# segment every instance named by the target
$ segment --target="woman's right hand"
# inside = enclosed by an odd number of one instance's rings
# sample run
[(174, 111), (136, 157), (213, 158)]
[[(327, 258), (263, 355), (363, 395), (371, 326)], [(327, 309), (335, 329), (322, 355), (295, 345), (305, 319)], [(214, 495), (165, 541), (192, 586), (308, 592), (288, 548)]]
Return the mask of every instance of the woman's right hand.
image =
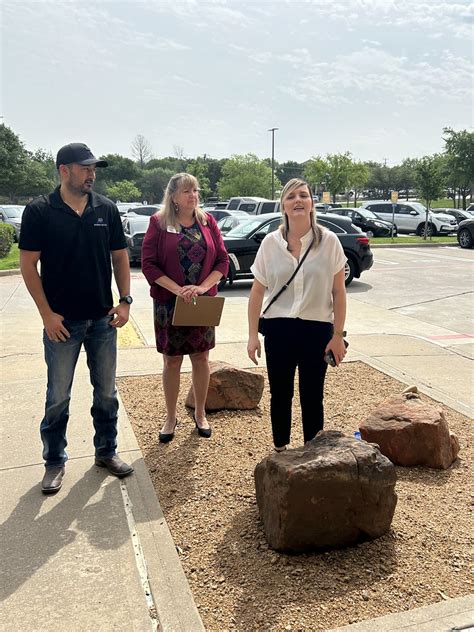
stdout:
[(261, 357), (261, 345), (258, 334), (254, 336), (250, 336), (248, 340), (247, 351), (249, 357), (255, 365), (258, 365), (258, 360), (256, 359)]

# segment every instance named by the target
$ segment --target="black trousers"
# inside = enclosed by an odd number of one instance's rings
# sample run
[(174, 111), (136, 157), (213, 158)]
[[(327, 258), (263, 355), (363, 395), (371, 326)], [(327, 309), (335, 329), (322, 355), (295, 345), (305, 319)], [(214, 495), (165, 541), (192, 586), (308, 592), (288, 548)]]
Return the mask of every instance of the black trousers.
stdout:
[(324, 384), (327, 367), (324, 357), (324, 350), (333, 333), (333, 323), (289, 318), (274, 318), (265, 320), (265, 350), (271, 397), (271, 418), (273, 438), (275, 447), (282, 447), (290, 442), (292, 410), (292, 401), (294, 393), (294, 380), (297, 367), (299, 375), (299, 393), (302, 415), (304, 442), (311, 440), (324, 425), (324, 410), (323, 406)]

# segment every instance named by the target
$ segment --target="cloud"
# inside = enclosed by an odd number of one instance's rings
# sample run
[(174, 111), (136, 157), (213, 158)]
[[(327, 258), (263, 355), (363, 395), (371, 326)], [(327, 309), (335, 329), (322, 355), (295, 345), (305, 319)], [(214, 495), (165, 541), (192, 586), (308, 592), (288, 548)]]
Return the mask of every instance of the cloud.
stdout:
[(330, 21), (343, 21), (349, 29), (354, 23), (360, 28), (367, 25), (382, 24), (401, 27), (415, 27), (419, 29), (438, 29), (442, 24), (444, 33), (457, 37), (472, 38), (472, 29), (471, 25), (474, 20), (474, 4), (468, 0), (455, 2), (447, 0), (416, 1), (412, 0), (334, 0), (330, 3), (325, 0), (309, 0), (307, 5), (308, 10)]
[(209, 31), (210, 28), (234, 28), (237, 24), (240, 27), (247, 25), (248, 27), (252, 22), (247, 11), (245, 12), (239, 10), (232, 6), (224, 0), (215, 0), (202, 2), (201, 0), (149, 0), (147, 4), (147, 8), (161, 14), (170, 14), (182, 19), (192, 20), (194, 26), (199, 29)]
[(200, 84), (196, 83), (189, 79), (188, 78), (177, 75), (172, 75), (171, 79), (179, 83), (183, 83), (184, 84), (193, 87), (200, 87)]
[[(377, 105), (389, 99), (391, 103), (403, 106), (418, 106), (433, 97), (442, 98), (446, 100), (461, 101), (471, 98), (471, 65), (467, 59), (457, 57), (449, 51), (444, 51), (442, 61), (437, 65), (431, 64), (426, 60), (415, 62), (402, 56), (396, 56), (376, 48), (366, 47), (364, 49), (336, 57), (332, 63), (317, 63), (296, 90), (291, 87), (280, 87), (281, 91), (298, 101), (319, 103), (327, 105), (345, 103), (355, 100), (359, 101), (362, 96), (367, 104)], [(455, 77), (456, 81), (450, 83), (449, 90), (445, 90), (447, 77)]]

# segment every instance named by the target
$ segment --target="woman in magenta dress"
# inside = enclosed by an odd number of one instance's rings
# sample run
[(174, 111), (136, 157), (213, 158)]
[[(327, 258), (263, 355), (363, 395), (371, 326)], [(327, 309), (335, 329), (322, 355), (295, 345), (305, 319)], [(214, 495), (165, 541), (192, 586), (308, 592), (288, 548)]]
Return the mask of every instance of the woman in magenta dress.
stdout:
[(199, 435), (208, 438), (212, 435), (207, 421), (204, 407), (209, 383), (209, 350), (215, 346), (215, 327), (172, 326), (176, 295), (188, 301), (199, 295), (216, 296), (218, 282), (228, 274), (228, 257), (221, 234), (213, 217), (204, 212), (199, 206), (199, 192), (197, 179), (189, 173), (179, 173), (170, 179), (165, 192), (162, 209), (152, 217), (142, 247), (142, 270), (150, 286), (150, 293), (154, 302), (154, 319), (157, 351), (164, 357), (163, 384), (167, 410), (167, 417), (159, 435), (160, 442), (166, 443), (173, 439), (177, 422), (176, 410), (180, 384), (180, 372), (184, 354), (190, 356), (195, 403), (194, 419)]

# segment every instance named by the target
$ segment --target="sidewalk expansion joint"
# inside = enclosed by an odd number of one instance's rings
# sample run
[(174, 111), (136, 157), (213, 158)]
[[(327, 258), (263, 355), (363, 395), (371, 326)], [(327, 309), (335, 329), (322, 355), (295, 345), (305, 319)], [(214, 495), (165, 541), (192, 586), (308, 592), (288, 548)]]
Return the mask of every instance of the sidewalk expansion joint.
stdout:
[(120, 487), (128, 526), (131, 537), (131, 541), (134, 553), (134, 557), (140, 580), (141, 587), (143, 592), (148, 609), (150, 620), (151, 628), (153, 632), (157, 632), (160, 628), (157, 616), (157, 610), (149, 583), (148, 574), (145, 557), (141, 545), (139, 535), (136, 528), (136, 524), (132, 509), (133, 505), (130, 499), (125, 481), (120, 481)]
[(451, 295), (435, 298), (403, 305), (386, 308), (389, 311), (415, 306), (436, 302), (451, 298), (457, 298), (461, 296), (472, 294), (472, 291), (466, 291)]

